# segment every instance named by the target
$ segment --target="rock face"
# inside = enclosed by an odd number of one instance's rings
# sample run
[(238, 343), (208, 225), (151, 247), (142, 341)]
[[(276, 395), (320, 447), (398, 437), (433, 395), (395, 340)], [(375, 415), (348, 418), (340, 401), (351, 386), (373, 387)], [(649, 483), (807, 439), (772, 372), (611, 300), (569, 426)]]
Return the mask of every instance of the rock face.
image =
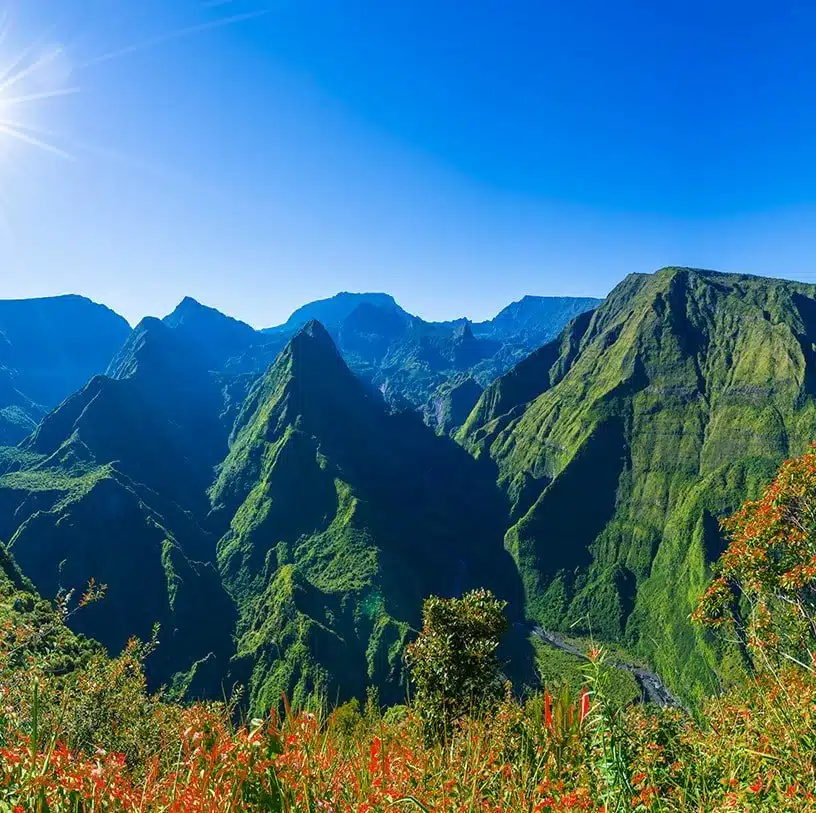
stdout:
[(454, 379), (439, 386), (430, 399), (426, 410), (425, 419), (429, 426), (433, 427), (438, 434), (449, 435), (464, 423), (483, 393), (483, 389), (470, 375), (459, 379)]
[(0, 300), (0, 446), (17, 443), (30, 433), (46, 412), (85, 384), (94, 375), (104, 372), (111, 358), (125, 340), (130, 330), (126, 321), (109, 309), (82, 297), (72, 295), (39, 299), (17, 300)]
[(717, 520), (760, 490), (784, 457), (800, 453), (816, 435), (816, 288), (804, 284), (671, 267), (652, 275), (634, 275), (625, 279), (596, 311), (577, 317), (557, 340), (539, 350), (486, 390), (458, 436), (477, 458), (490, 459), (510, 504), (510, 524), (504, 542), (516, 561), (524, 583), (527, 613), (549, 629), (576, 627), (613, 640), (623, 640), (649, 659), (675, 688), (689, 694), (712, 686), (715, 666), (725, 680), (739, 665), (738, 653), (716, 649), (687, 619), (707, 580), (709, 564), (723, 548)]

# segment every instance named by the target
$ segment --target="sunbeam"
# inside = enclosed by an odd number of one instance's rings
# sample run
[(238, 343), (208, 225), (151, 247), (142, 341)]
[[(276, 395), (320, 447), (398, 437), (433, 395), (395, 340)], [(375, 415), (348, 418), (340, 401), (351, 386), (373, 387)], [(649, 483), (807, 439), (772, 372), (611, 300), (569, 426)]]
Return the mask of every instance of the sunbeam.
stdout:
[(0, 111), (4, 108), (40, 100), (65, 96), (75, 94), (80, 91), (79, 87), (67, 88), (24, 95), (7, 99), (0, 98)]
[(263, 9), (234, 15), (209, 22), (195, 25), (149, 39), (90, 59), (79, 67), (85, 68), (96, 65), (118, 58), (149, 49), (162, 44), (190, 36), (199, 33), (265, 16), (271, 13), (273, 9)]
[(0, 123), (0, 132), (29, 145), (37, 147), (45, 151), (70, 161), (75, 161), (74, 156), (57, 147), (26, 133), (21, 130), (6, 124)]
[(0, 94), (22, 81), (28, 76), (32, 74), (53, 60), (62, 53), (63, 48), (59, 47), (48, 52), (25, 68), (19, 71), (4, 81), (0, 82)]

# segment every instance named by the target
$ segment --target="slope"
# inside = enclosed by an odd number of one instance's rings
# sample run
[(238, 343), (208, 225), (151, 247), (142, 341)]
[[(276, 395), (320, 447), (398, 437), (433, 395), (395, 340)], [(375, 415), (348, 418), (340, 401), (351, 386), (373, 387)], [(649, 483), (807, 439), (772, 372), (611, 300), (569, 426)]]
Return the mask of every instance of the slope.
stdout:
[[(213, 565), (215, 537), (202, 525), (208, 506), (205, 493), (215, 465), (226, 452), (227, 432), (219, 418), (221, 392), (200, 358), (166, 326), (157, 320), (143, 320), (112, 363), (109, 376), (98, 376), (45, 418), (0, 479), (0, 537), (6, 538), (21, 568), (45, 596), (54, 596), (60, 587), (82, 587), (90, 577), (108, 585), (108, 598), (76, 617), (75, 628), (101, 641), (111, 651), (118, 651), (131, 635), (148, 638), (155, 622), (162, 624), (164, 645), (151, 660), (151, 677), (156, 683), (169, 680), (212, 655), (219, 657), (224, 672), (234, 611)], [(210, 679), (217, 680), (216, 669), (209, 663)]]
[(230, 528), (218, 545), (218, 563), (224, 582), (240, 609), (238, 650), (250, 677), (251, 703), (257, 711), (276, 704), (284, 689), (300, 703), (319, 691), (331, 698), (360, 695), (372, 681), (386, 700), (402, 700), (401, 646), (418, 621), (422, 598), (431, 593), (450, 594), (475, 585), (489, 585), (512, 601), (515, 614), (520, 611), (520, 584), (501, 542), (506, 513), (501, 495), (477, 465), (449, 439), (436, 437), (413, 413), (393, 415), (347, 368), (324, 327), (311, 321), (292, 340), (250, 394), (233, 429), (231, 447), (211, 493), (215, 516), (230, 517)]
[(104, 371), (112, 356), (125, 340), (130, 330), (124, 319), (106, 307), (80, 296), (69, 295), (47, 298), (20, 300), (0, 300), (0, 369), (0, 377), (5, 383), (0, 382), (0, 443), (16, 443), (24, 438), (46, 410), (55, 406), (95, 375)]
[[(465, 319), (442, 322), (428, 322), (403, 310), (390, 295), (341, 293), (331, 298), (310, 303), (295, 311), (286, 323), (262, 332), (272, 341), (277, 341), (276, 350), (311, 318), (320, 321), (328, 331), (346, 362), (354, 372), (380, 392), (393, 409), (414, 409), (431, 419), (436, 413), (440, 394), (464, 378), (471, 377), (483, 388), (539, 346), (556, 335), (572, 317), (597, 305), (600, 300), (588, 298), (552, 297), (526, 297), (502, 310), (494, 319), (474, 324)], [(254, 359), (270, 361), (269, 355), (255, 349)], [(461, 424), (447, 421), (447, 430), (457, 428)], [(250, 353), (244, 358), (244, 369), (250, 368)]]
[(651, 275), (633, 275), (624, 280), (595, 312), (575, 318), (557, 341), (545, 346), (486, 390), (458, 437), (487, 466), (495, 467), (496, 477), (510, 502), (510, 525), (504, 541), (522, 573), (528, 614), (548, 628), (576, 628), (625, 642), (650, 660), (675, 688), (690, 695), (713, 687), (716, 672), (723, 681), (739, 668), (739, 653), (717, 646), (689, 624), (688, 616), (707, 580), (709, 564), (723, 547), (717, 519), (757, 492), (784, 457), (801, 452), (816, 435), (816, 354), (811, 336), (816, 335), (816, 288), (804, 284), (672, 267)]

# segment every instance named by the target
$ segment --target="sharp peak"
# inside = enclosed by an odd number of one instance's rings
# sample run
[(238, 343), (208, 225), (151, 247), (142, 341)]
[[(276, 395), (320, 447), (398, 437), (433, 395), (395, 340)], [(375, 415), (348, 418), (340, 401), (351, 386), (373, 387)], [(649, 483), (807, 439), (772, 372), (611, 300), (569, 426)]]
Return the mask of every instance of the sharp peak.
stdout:
[(186, 294), (176, 307), (176, 311), (180, 308), (187, 307), (204, 307), (201, 302), (192, 297)]
[(454, 338), (470, 339), (474, 338), (471, 323), (468, 319), (464, 319), (456, 324), (454, 331)]
[(225, 316), (227, 316), (216, 308), (206, 305), (193, 297), (187, 295), (181, 300), (170, 315), (186, 312), (203, 312), (220, 313)]
[(318, 319), (311, 319), (302, 326), (294, 335), (293, 340), (299, 337), (304, 336), (322, 343), (327, 341), (336, 350), (334, 342), (325, 326)]

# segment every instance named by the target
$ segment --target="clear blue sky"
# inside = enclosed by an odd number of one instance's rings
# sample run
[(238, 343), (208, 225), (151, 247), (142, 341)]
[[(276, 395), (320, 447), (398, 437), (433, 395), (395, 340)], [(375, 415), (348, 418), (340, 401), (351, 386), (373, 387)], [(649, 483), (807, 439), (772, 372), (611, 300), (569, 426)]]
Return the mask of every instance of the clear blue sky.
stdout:
[[(486, 317), (522, 294), (603, 295), (625, 274), (677, 263), (816, 281), (816, 4), (805, 2), (541, 0), (495, 2), (451, 0), (16, 0), (8, 36), (0, 44), (0, 66), (33, 43), (23, 63), (48, 58), (0, 96), (0, 230), (0, 298), (79, 292), (105, 302), (133, 321), (146, 314), (165, 314), (186, 293), (259, 326), (280, 322), (302, 302), (343, 290), (385, 290), (425, 318)], [(71, 161), (2, 132), (5, 125), (71, 154)], [(18, 98), (56, 91), (62, 95), (19, 102)]]

